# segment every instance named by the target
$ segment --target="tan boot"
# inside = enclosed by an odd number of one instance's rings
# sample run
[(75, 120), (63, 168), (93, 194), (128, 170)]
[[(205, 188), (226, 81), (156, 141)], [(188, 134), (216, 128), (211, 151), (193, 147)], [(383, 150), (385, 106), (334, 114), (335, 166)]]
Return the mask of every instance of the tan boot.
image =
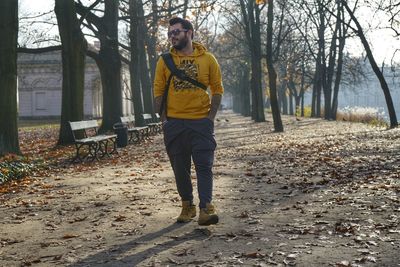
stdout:
[(191, 204), (191, 202), (189, 201), (182, 201), (182, 209), (181, 213), (177, 219), (177, 222), (182, 223), (188, 222), (192, 220), (192, 218), (196, 216), (196, 209), (195, 205)]
[(202, 209), (201, 208), (199, 217), (198, 222), (199, 225), (205, 225), (205, 226), (218, 223), (219, 219), (218, 215), (216, 213), (215, 208), (212, 204), (208, 203), (207, 203), (205, 209)]

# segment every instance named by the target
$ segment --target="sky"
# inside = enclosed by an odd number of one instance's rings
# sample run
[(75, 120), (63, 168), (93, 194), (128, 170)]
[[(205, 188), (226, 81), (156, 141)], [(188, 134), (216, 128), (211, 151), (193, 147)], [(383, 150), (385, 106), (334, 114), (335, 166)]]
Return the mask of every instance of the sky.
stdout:
[[(366, 34), (373, 52), (375, 58), (379, 65), (381, 65), (383, 61), (387, 64), (389, 64), (396, 49), (400, 47), (400, 42), (397, 37), (397, 41), (393, 36), (393, 31), (389, 29), (384, 29), (380, 30), (376, 30), (373, 32), (369, 32)], [(54, 0), (20, 0), (20, 11), (30, 13), (37, 13), (54, 9)], [(364, 10), (360, 10), (356, 15), (360, 20), (362, 24), (364, 19), (364, 25), (367, 18), (371, 21), (367, 22), (375, 26), (379, 26), (381, 18), (379, 18), (379, 15), (375, 15), (367, 14), (368, 11)], [(352, 55), (358, 56), (362, 53), (363, 49), (362, 45), (358, 38), (354, 38), (353, 40), (349, 40), (346, 47)], [(396, 58), (397, 62), (400, 62), (400, 52), (396, 54)]]
[[(355, 15), (364, 29), (368, 29), (368, 26), (376, 30), (366, 32), (365, 34), (373, 52), (374, 56), (378, 62), (382, 63), (383, 61), (388, 65), (392, 59), (394, 52), (395, 54), (396, 49), (400, 47), (400, 43), (399, 38), (394, 38), (394, 30), (383, 27), (387, 24), (388, 18), (385, 14), (381, 13), (371, 13), (370, 9), (366, 7), (361, 7), (356, 11)], [(354, 40), (349, 43), (351, 48), (356, 51), (360, 51), (364, 50), (364, 49), (359, 38), (354, 38)], [(397, 62), (400, 62), (400, 53), (396, 53)]]
[(24, 11), (28, 12), (28, 11), (33, 13), (35, 12), (39, 12), (49, 10), (54, 8), (54, 6), (55, 0), (19, 0), (20, 6), (20, 11)]

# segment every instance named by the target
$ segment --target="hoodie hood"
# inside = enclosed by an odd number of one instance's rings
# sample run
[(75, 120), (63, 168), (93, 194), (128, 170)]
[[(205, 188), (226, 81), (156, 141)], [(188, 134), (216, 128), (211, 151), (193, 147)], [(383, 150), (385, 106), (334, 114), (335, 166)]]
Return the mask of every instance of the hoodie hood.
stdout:
[[(192, 41), (192, 45), (194, 50), (193, 54), (189, 56), (196, 57), (202, 55), (206, 52), (207, 52), (207, 49), (201, 44), (197, 42)], [(177, 50), (176, 49), (172, 47), (170, 50), (170, 53), (175, 56), (182, 56), (180, 55), (179, 55)]]

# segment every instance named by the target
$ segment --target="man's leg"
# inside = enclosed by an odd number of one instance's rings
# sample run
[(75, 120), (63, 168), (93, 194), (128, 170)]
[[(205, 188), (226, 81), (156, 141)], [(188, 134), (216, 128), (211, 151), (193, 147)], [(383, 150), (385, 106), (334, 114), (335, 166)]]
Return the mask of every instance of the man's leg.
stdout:
[(212, 199), (213, 183), (213, 175), (212, 170), (214, 158), (214, 150), (196, 150), (192, 152), (193, 161), (195, 166), (197, 178), (197, 182), (198, 192), (200, 201), (199, 208), (206, 208), (206, 203), (211, 203)]
[(171, 164), (174, 174), (178, 192), (183, 202), (184, 201), (188, 201), (193, 202), (193, 190), (190, 173), (191, 167), (191, 158), (189, 153), (185, 153), (183, 152), (176, 154), (169, 154)]
[(182, 120), (172, 120), (167, 122), (164, 128), (164, 139), (167, 151), (174, 174), (176, 183), (177, 189), (182, 201), (182, 209), (181, 213), (177, 219), (177, 222), (189, 222), (192, 218), (196, 216), (196, 208), (193, 204), (193, 190), (190, 173), (191, 169), (191, 162), (190, 145), (187, 141), (187, 131), (184, 126)]
[(214, 205), (212, 204), (213, 178), (212, 170), (214, 155), (214, 150), (197, 150), (199, 151), (194, 151), (192, 155), (194, 163), (196, 167), (197, 179), (197, 183), (200, 202), (200, 212), (198, 220), (198, 225), (209, 225), (218, 223), (219, 219), (218, 215), (216, 213)]
[(215, 209), (212, 203), (213, 181), (213, 176), (212, 169), (214, 161), (214, 152), (216, 147), (216, 143), (214, 137), (214, 127), (213, 122), (207, 119), (203, 119), (194, 122), (191, 126), (190, 136), (192, 147), (192, 158), (196, 168), (198, 192), (200, 201), (199, 208), (200, 206), (200, 213), (198, 221), (199, 225), (209, 225), (218, 223), (219, 219), (215, 211)]
[(183, 201), (193, 201), (192, 185), (190, 175), (191, 164), (191, 160), (190, 149), (188, 149), (187, 140), (187, 132), (183, 123), (183, 120), (175, 119), (171, 119), (165, 124), (163, 129), (164, 135), (164, 140), (166, 148), (170, 161), (175, 177), (178, 192), (181, 197)]
[(182, 209), (180, 214), (177, 218), (177, 223), (185, 223), (191, 221), (196, 215), (196, 208), (193, 202), (193, 190), (190, 173), (191, 165), (191, 157), (189, 153), (181, 153), (169, 155), (170, 160), (174, 173), (177, 189), (182, 201)]
[(190, 140), (191, 146), (191, 151), (194, 164), (196, 169), (198, 189), (199, 196), (200, 202), (200, 208), (205, 208), (207, 203), (211, 203), (212, 197), (213, 179), (213, 175), (212, 170), (214, 159), (214, 151), (216, 147), (216, 142), (214, 138), (214, 127), (213, 122), (208, 119), (192, 120), (188, 124), (190, 131), (188, 135)]

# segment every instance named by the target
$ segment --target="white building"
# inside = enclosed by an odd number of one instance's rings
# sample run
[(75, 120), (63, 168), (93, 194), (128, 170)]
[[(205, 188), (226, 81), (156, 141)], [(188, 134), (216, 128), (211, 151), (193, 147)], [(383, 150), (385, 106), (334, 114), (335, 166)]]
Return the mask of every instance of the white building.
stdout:
[[(62, 75), (61, 51), (55, 51), (37, 54), (18, 53), (18, 86), (19, 108), (19, 114), (20, 118), (34, 118), (57, 117), (61, 117)], [(98, 118), (102, 116), (102, 94), (100, 74), (96, 64), (91, 58), (87, 57), (86, 60), (84, 99), (84, 115), (88, 118)], [(133, 111), (131, 102), (127, 100), (123, 100), (123, 114), (129, 114)], [(126, 83), (123, 82), (124, 87)]]

